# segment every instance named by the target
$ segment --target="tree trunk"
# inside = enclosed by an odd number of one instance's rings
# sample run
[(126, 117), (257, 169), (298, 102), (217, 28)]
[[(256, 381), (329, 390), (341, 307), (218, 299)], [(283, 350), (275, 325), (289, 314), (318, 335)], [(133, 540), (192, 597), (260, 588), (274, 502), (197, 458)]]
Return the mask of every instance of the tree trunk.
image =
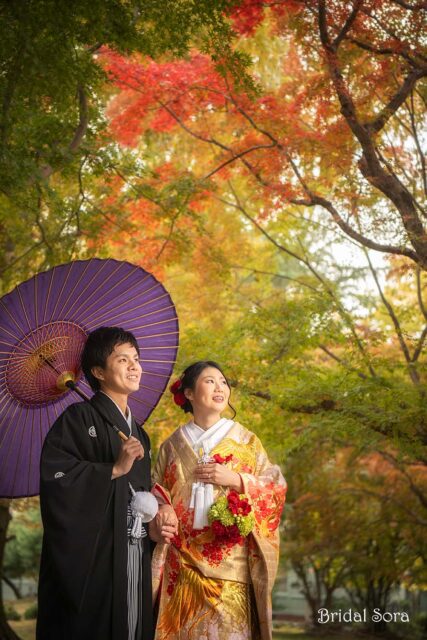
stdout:
[(0, 499), (0, 640), (19, 640), (19, 638), (10, 627), (6, 619), (3, 600), (3, 591), (2, 587), (3, 581), (3, 562), (6, 539), (7, 528), (11, 518), (9, 508), (10, 500)]
[(7, 576), (3, 575), (2, 579), (7, 586), (13, 591), (16, 598), (18, 599), (22, 599), (22, 594), (20, 590), (11, 579), (10, 580)]

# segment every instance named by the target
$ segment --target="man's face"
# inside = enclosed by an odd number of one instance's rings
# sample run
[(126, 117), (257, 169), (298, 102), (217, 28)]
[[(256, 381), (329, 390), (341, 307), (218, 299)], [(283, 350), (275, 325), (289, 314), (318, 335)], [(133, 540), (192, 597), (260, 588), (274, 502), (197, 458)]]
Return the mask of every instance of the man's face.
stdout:
[(99, 380), (101, 386), (101, 390), (107, 393), (123, 395), (128, 395), (134, 392), (139, 388), (142, 371), (137, 350), (129, 343), (123, 343), (115, 346), (112, 352), (107, 358), (105, 367), (94, 367), (92, 370), (93, 375)]

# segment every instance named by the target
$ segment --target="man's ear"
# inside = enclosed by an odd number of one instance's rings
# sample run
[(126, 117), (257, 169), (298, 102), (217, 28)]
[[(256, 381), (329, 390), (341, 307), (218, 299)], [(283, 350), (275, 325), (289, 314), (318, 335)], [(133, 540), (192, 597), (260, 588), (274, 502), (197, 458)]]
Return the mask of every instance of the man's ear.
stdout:
[(97, 380), (102, 381), (103, 381), (105, 376), (104, 377), (104, 372), (103, 368), (99, 366), (96, 366), (91, 369), (92, 376), (93, 375)]

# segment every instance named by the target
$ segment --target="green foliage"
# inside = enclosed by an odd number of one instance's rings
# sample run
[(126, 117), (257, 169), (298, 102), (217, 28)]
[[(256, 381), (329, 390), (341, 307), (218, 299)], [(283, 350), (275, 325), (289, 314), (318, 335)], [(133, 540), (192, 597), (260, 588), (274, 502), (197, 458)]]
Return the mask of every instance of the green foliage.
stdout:
[(33, 604), (24, 611), (23, 618), (26, 620), (35, 619), (37, 618), (38, 608), (37, 602), (34, 602)]
[(5, 554), (3, 568), (5, 575), (10, 578), (17, 578), (23, 576), (29, 576), (35, 579), (38, 574), (42, 542), (42, 526), (38, 507), (31, 507), (27, 510), (13, 513), (12, 521), (8, 529), (8, 541), (5, 548)]
[(5, 607), (5, 614), (6, 620), (17, 621), (21, 619), (20, 615), (12, 605), (8, 604)]
[(185, 56), (196, 42), (216, 59), (219, 66), (245, 83), (248, 58), (231, 47), (233, 35), (225, 16), (233, 4), (230, 0), (173, 1), (103, 0), (69, 2), (64, 0), (24, 0), (17, 2), (3, 2), (0, 11), (0, 28), (3, 35), (0, 44), (0, 101), (2, 105), (0, 116), (0, 258), (1, 293), (35, 272), (91, 253), (91, 231), (100, 227), (99, 218), (108, 219), (108, 212), (93, 201), (83, 188), (99, 174), (100, 167), (114, 155), (114, 143), (108, 140), (105, 129), (105, 103), (111, 90), (105, 74), (97, 62), (97, 53), (105, 47), (124, 53), (138, 53), (148, 56)]

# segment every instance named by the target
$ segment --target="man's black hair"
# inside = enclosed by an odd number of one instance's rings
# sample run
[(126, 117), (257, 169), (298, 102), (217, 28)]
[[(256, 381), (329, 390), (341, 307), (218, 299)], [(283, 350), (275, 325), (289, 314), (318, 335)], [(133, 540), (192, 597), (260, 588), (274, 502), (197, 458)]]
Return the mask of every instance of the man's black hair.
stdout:
[(134, 335), (130, 332), (118, 327), (100, 327), (89, 334), (82, 355), (81, 364), (83, 372), (87, 380), (93, 391), (100, 391), (100, 382), (91, 372), (92, 368), (98, 366), (105, 369), (107, 359), (117, 345), (129, 343), (134, 347), (139, 355), (139, 347)]

